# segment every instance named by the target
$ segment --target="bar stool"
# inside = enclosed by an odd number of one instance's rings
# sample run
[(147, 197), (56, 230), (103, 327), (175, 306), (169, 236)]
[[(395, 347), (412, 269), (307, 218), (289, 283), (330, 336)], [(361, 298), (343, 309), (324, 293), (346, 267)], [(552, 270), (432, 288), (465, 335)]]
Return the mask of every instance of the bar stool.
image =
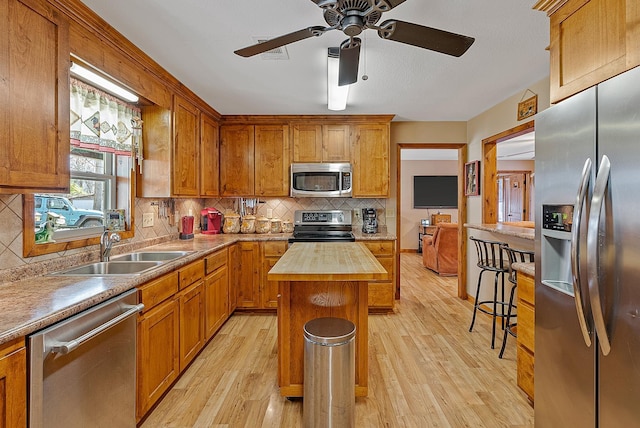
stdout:
[(508, 280), (513, 284), (510, 293), (503, 339), (501, 349), (499, 354), (499, 358), (502, 358), (505, 350), (508, 335), (512, 335), (513, 337), (517, 337), (517, 331), (515, 328), (517, 325), (517, 319), (515, 323), (511, 319), (512, 316), (518, 316), (513, 314), (513, 310), (518, 308), (513, 302), (515, 293), (517, 286), (517, 271), (512, 268), (513, 263), (522, 262), (520, 263), (534, 262), (534, 252), (532, 251), (514, 249), (505, 245), (501, 248), (507, 253), (509, 264)]
[[(481, 270), (479, 274), (478, 279), (473, 315), (469, 331), (470, 333), (473, 328), (478, 310), (492, 316), (492, 330), (491, 349), (494, 349), (495, 343), (496, 318), (500, 317), (502, 327), (504, 330), (505, 307), (509, 304), (504, 299), (504, 275), (509, 272), (509, 268), (504, 259), (502, 249), (509, 245), (502, 242), (478, 239), (471, 236), (468, 238), (473, 241), (475, 245), (478, 259), (477, 265)], [(482, 281), (482, 275), (488, 271), (495, 274), (492, 300), (479, 300)], [(498, 283), (501, 278), (501, 289), (500, 300), (498, 300)], [(491, 309), (486, 309), (480, 305), (487, 304), (491, 305)], [(500, 306), (500, 312), (497, 311)]]

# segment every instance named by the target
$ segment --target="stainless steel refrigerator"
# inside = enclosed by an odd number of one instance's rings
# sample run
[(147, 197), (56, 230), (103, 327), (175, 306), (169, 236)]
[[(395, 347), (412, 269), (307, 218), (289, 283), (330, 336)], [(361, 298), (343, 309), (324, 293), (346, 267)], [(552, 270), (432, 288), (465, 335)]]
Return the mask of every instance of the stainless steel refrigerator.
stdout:
[(571, 97), (537, 115), (535, 124), (536, 140), (535, 169), (536, 191), (536, 248), (535, 337), (535, 425), (541, 428), (566, 427), (640, 427), (640, 68), (636, 68)]

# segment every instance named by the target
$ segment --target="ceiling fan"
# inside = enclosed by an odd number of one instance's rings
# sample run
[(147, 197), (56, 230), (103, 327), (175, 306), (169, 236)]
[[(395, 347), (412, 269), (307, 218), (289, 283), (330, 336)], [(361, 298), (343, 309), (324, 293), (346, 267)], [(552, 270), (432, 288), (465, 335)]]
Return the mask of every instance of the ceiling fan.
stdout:
[(377, 25), (382, 13), (390, 10), (407, 0), (311, 0), (323, 10), (324, 17), (328, 27), (313, 26), (234, 51), (238, 56), (249, 57), (275, 49), (282, 46), (315, 36), (320, 36), (331, 30), (340, 30), (349, 37), (340, 45), (339, 86), (355, 83), (357, 79), (361, 41), (357, 36), (366, 29), (376, 29), (380, 38), (391, 40), (458, 57), (465, 53), (475, 40), (474, 38), (412, 23), (396, 20), (387, 20)]

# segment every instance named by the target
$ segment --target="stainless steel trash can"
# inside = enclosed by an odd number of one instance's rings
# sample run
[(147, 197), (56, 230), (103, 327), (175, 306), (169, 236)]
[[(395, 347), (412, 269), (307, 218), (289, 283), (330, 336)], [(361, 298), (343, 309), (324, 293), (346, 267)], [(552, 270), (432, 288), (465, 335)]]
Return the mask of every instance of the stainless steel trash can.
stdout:
[(331, 427), (342, 428), (355, 427), (355, 342), (356, 326), (351, 322), (343, 318), (325, 317), (311, 320), (304, 325), (304, 386), (303, 415), (305, 428), (324, 428)]

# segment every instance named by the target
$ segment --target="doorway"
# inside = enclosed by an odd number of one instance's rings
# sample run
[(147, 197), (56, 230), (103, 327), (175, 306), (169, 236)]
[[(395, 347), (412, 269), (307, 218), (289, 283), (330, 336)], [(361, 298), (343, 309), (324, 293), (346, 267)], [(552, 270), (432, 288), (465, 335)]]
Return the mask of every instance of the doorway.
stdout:
[[(411, 192), (411, 189), (403, 188), (402, 184), (402, 151), (410, 149), (436, 149), (447, 150), (455, 149), (457, 153), (458, 198), (458, 261), (457, 294), (460, 299), (467, 299), (466, 284), (466, 246), (462, 244), (466, 241), (466, 230), (463, 226), (465, 220), (467, 216), (466, 197), (464, 197), (463, 184), (463, 177), (464, 165), (467, 159), (467, 145), (463, 143), (455, 144), (415, 144), (399, 143), (397, 146), (397, 154), (396, 158), (397, 166), (396, 199), (396, 228), (397, 244), (396, 261), (398, 267), (400, 264), (400, 250), (402, 247), (402, 242), (401, 219), (403, 218), (402, 209), (402, 195), (407, 192)], [(400, 269), (396, 269), (396, 299), (400, 299)]]

